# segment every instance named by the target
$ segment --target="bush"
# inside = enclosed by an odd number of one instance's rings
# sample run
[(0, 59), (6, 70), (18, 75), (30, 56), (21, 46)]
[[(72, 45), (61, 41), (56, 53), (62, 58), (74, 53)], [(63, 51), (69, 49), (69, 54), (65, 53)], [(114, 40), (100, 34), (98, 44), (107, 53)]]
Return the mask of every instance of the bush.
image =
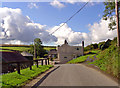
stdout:
[(106, 43), (102, 45), (101, 48), (103, 50), (107, 48), (111, 45), (111, 40), (109, 39), (105, 42)]
[(102, 45), (106, 43), (105, 42), (101, 42), (98, 44), (98, 48), (101, 49), (102, 49)]

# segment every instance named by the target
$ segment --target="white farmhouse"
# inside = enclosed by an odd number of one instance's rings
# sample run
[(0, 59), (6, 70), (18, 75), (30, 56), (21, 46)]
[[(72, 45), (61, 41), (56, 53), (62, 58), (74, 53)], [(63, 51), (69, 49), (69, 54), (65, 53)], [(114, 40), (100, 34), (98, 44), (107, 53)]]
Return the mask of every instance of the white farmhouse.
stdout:
[(58, 57), (58, 61), (59, 59), (60, 63), (64, 63), (75, 58), (80, 56), (84, 54), (84, 41), (82, 41), (82, 46), (70, 46), (66, 40), (65, 40), (64, 44), (60, 46), (57, 47)]

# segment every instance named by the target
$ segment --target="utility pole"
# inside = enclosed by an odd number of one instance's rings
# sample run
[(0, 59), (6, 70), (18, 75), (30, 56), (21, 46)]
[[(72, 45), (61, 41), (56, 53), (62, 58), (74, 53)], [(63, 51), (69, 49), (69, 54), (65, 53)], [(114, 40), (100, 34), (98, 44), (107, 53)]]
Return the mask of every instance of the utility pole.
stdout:
[(36, 58), (36, 48), (35, 39), (34, 42), (34, 58)]
[(82, 41), (82, 45), (83, 55), (84, 57), (84, 41)]
[(119, 48), (120, 46), (120, 32), (119, 19), (119, 6), (118, 1), (120, 0), (115, 0), (115, 4), (116, 12), (116, 18), (117, 30), (117, 44)]

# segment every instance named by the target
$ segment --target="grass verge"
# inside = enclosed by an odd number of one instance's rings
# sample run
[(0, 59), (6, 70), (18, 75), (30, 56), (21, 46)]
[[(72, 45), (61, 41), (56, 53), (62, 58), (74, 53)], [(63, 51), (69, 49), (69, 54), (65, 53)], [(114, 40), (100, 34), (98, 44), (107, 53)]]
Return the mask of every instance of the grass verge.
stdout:
[(66, 63), (73, 64), (80, 63), (85, 61), (89, 55), (84, 55), (86, 56), (81, 56), (68, 62)]
[[(66, 63), (71, 64), (81, 63), (85, 61), (86, 61), (86, 60), (88, 57), (91, 58), (97, 54), (99, 54), (97, 53), (101, 51), (99, 50), (93, 50), (85, 52), (87, 54), (83, 56), (81, 56)], [(89, 54), (90, 53), (92, 54)], [(93, 57), (93, 59), (94, 59), (94, 58)]]
[(2, 83), (2, 86), (4, 88), (8, 87), (7, 88), (19, 87), (25, 85), (25, 83), (34, 78), (40, 74), (46, 71), (52, 67), (54, 66), (52, 65), (47, 65), (41, 66), (40, 64), (38, 69), (36, 66), (32, 66), (32, 70), (31, 70), (28, 68), (21, 70), (21, 74), (19, 74), (16, 72), (6, 74), (2, 75), (2, 82), (1, 81), (0, 83)]
[(119, 73), (120, 69), (120, 64), (117, 63), (120, 63), (120, 60), (118, 59), (120, 56), (119, 52), (120, 54), (120, 52), (117, 47), (112, 45), (113, 46), (111, 46), (105, 50), (101, 52), (95, 57), (99, 58), (97, 59), (93, 62), (87, 64), (93, 64), (97, 66), (98, 68), (99, 66), (99, 69), (103, 70), (103, 71), (112, 75), (115, 77), (120, 78), (119, 76), (120, 72)]

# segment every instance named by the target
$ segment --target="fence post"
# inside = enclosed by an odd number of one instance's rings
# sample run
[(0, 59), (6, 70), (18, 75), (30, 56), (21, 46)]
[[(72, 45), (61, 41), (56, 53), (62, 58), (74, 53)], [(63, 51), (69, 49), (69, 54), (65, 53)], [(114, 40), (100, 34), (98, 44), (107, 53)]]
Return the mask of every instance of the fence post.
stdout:
[(20, 73), (20, 64), (21, 63), (17, 62), (17, 69), (19, 75)]
[(49, 64), (49, 58), (47, 58), (48, 60), (48, 66)]
[(43, 67), (43, 60), (41, 60), (41, 64)]
[(38, 69), (38, 60), (36, 60), (37, 67)]
[(30, 70), (32, 70), (32, 61), (30, 61)]
[(45, 65), (47, 65), (47, 59), (45, 59)]

